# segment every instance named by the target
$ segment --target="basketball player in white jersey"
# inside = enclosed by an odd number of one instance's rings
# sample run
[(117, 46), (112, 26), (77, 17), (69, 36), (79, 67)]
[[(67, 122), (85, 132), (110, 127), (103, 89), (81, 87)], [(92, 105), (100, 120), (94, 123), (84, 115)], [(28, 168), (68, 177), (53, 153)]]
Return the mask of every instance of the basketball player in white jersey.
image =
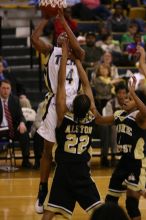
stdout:
[[(60, 59), (62, 55), (62, 51), (61, 46), (64, 38), (67, 38), (69, 41), (70, 49), (70, 56), (73, 52), (76, 57), (82, 60), (84, 57), (84, 50), (80, 46), (76, 38), (67, 23), (63, 15), (63, 10), (59, 9), (58, 11), (60, 19), (65, 30), (66, 31), (59, 35), (57, 42), (57, 48), (50, 44), (47, 44), (43, 41), (40, 38), (44, 28), (48, 23), (48, 19), (43, 18), (40, 23), (35, 29), (32, 35), (31, 39), (34, 46), (38, 51), (46, 56), (50, 54), (49, 62), (46, 66), (45, 80), (49, 91), (48, 96), (49, 97), (46, 112), (44, 115), (43, 120), (39, 129), (38, 132), (44, 139), (44, 149), (42, 157), (40, 163), (40, 182), (38, 196), (35, 206), (36, 213), (43, 213), (43, 204), (47, 194), (48, 190), (48, 178), (50, 173), (52, 160), (52, 150), (53, 146), (56, 141), (55, 136), (55, 131), (57, 119), (55, 103), (56, 101), (56, 95), (58, 79), (58, 72), (60, 63)], [(77, 69), (75, 64), (73, 60), (69, 56), (66, 68), (66, 89), (67, 103), (67, 107), (70, 108), (73, 100), (77, 93), (79, 88), (79, 81)]]

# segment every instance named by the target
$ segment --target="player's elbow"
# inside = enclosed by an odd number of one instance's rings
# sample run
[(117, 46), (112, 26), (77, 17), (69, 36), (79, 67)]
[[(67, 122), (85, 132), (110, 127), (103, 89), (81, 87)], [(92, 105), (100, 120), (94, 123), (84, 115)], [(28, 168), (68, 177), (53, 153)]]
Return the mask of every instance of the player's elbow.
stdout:
[(85, 50), (81, 49), (80, 54), (79, 60), (80, 59), (82, 62), (84, 60), (85, 56)]
[(30, 38), (31, 43), (35, 46), (37, 43), (38, 39), (34, 33), (33, 32)]
[(81, 49), (80, 60), (83, 61), (85, 57), (85, 50)]
[(81, 61), (83, 61), (85, 56), (85, 50), (81, 48), (80, 49), (75, 51), (75, 54), (77, 58)]

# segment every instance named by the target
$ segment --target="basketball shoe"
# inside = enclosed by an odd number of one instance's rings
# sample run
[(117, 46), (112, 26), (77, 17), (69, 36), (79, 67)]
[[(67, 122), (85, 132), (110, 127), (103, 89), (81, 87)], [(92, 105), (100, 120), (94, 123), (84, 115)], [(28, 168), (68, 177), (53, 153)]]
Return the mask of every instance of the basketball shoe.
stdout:
[(35, 211), (39, 214), (43, 213), (44, 211), (44, 202), (48, 192), (48, 184), (46, 183), (40, 183), (39, 188), (39, 190), (37, 200), (35, 204)]

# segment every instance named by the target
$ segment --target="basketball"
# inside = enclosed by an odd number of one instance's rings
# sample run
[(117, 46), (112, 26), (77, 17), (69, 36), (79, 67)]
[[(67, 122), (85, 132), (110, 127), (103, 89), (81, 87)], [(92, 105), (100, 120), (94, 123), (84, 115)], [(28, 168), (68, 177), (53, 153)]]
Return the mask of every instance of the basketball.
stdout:
[(48, 18), (55, 16), (58, 14), (58, 8), (59, 8), (57, 4), (55, 7), (50, 6), (52, 5), (42, 6), (43, 5), (40, 6), (42, 13), (43, 17)]

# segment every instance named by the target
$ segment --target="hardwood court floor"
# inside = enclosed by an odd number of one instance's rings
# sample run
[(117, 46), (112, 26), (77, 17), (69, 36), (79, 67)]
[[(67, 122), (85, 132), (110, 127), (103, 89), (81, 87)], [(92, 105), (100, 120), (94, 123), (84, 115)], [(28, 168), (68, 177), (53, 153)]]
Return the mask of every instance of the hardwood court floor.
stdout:
[[(19, 169), (19, 171), (7, 173), (9, 172), (0, 171), (0, 220), (41, 220), (42, 215), (39, 215), (34, 212), (34, 205), (37, 193), (39, 181), (39, 171), (32, 170), (30, 171)], [(92, 175), (96, 183), (101, 195), (101, 198), (104, 199), (106, 194), (109, 180), (110, 176), (112, 172), (112, 169), (101, 169), (99, 166), (99, 157), (94, 157), (91, 162)], [(72, 220), (89, 220), (88, 215), (80, 208), (77, 203), (73, 216)], [(142, 220), (146, 220), (146, 201), (142, 198), (140, 202), (140, 208), (142, 212)], [(124, 207), (124, 195), (120, 200), (120, 204)], [(50, 183), (52, 179), (52, 175), (51, 174)], [(1, 165), (2, 160), (0, 164)]]

